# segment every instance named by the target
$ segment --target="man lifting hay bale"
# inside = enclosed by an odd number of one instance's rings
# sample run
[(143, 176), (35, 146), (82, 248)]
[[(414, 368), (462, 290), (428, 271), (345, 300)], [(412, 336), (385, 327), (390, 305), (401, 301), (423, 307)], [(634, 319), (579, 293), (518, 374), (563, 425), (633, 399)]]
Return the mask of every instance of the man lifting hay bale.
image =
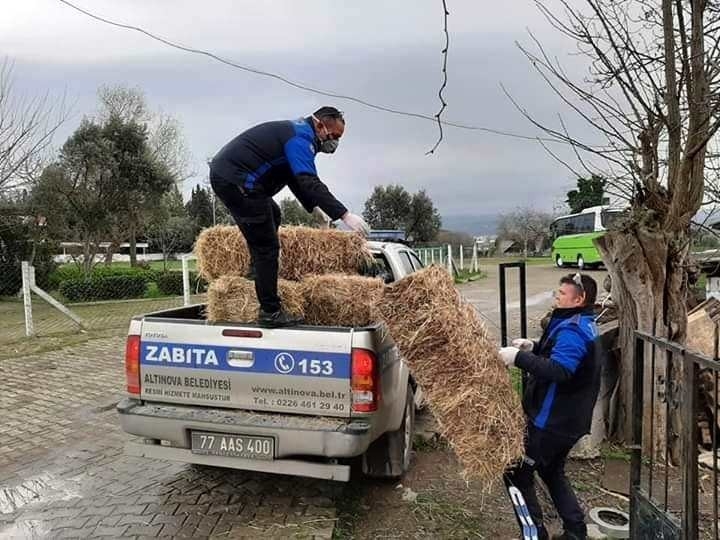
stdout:
[(210, 163), (210, 179), (212, 188), (228, 209), (246, 239), (255, 273), (255, 289), (260, 306), (258, 320), (263, 326), (276, 327), (298, 324), (302, 319), (283, 310), (277, 291), (279, 244), (277, 231), (281, 220), (280, 208), (271, 198), (287, 185), (309, 213), (317, 206), (333, 220), (340, 219), (353, 230), (367, 235), (369, 228), (362, 218), (349, 212), (345, 206), (336, 199), (317, 175), (314, 160), (317, 152), (334, 153), (345, 130), (345, 122), (342, 112), (332, 107), (322, 107), (309, 117), (293, 121), (278, 121), (261, 124), (241, 133), (222, 148)]
[(538, 343), (522, 338), (514, 340), (511, 347), (504, 347), (499, 351), (507, 367), (514, 365), (529, 374), (523, 397), (523, 406), (527, 419), (527, 431), (524, 460), (508, 472), (508, 483), (520, 490), (537, 530), (537, 539), (549, 539), (548, 531), (544, 528), (542, 511), (535, 492), (534, 475), (536, 471), (547, 487), (563, 523), (564, 533), (552, 538), (578, 540), (588, 537), (582, 509), (565, 474), (565, 462), (570, 451), (577, 441), (590, 430), (594, 406), (599, 392), (602, 363), (602, 351), (595, 322), (594, 305), (597, 293), (597, 284), (592, 277), (578, 274), (563, 277), (560, 282), (551, 319)]

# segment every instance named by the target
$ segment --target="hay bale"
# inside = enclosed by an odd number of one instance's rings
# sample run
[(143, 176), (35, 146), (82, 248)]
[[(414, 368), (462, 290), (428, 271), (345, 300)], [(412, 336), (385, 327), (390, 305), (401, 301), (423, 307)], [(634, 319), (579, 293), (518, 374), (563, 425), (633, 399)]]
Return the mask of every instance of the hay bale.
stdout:
[(304, 299), (305, 322), (309, 324), (326, 326), (348, 326), (352, 327), (367, 326), (378, 321), (377, 304), (381, 295), (384, 284), (381, 279), (339, 274), (330, 274), (305, 277), (301, 283), (302, 295)]
[(367, 248), (366, 240), (360, 235), (350, 232), (331, 229), (317, 229), (306, 227), (281, 227), (279, 231), (281, 248), (279, 277), (290, 280), (299, 280), (306, 276), (317, 274), (339, 273), (344, 274), (357, 274), (361, 268), (372, 262), (373, 258)]
[[(254, 282), (239, 275), (230, 274), (222, 276), (211, 282), (208, 291), (208, 299), (206, 311), (207, 319), (212, 322), (220, 321), (224, 322), (251, 323), (257, 322), (259, 306), (256, 296)], [(278, 290), (285, 310), (294, 315), (303, 316), (303, 300), (299, 283), (279, 279)]]
[(409, 276), (385, 288), (378, 310), (427, 398), (431, 409), (439, 422), (441, 432), (451, 444), (464, 468), (467, 477), (477, 479), (487, 488), (501, 476), (506, 467), (522, 457), (525, 421), (519, 397), (512, 387), (509, 375), (497, 352), (498, 348), (477, 316), (473, 307), (463, 300), (455, 288), (452, 278), (441, 268), (433, 266)]
[[(355, 274), (372, 262), (372, 255), (368, 250), (365, 240), (359, 234), (331, 229), (315, 229), (307, 227), (280, 227), (279, 234), (281, 247), (279, 277), (290, 280), (299, 280), (308, 275), (328, 273), (338, 273)], [(226, 274), (248, 274), (250, 258), (246, 242), (238, 228), (233, 226), (216, 226), (202, 230), (195, 244), (195, 251), (198, 261), (198, 272), (208, 281)]]
[(200, 276), (209, 281), (226, 274), (234, 274), (247, 275), (249, 269), (250, 257), (246, 241), (237, 226), (226, 226), (222, 225), (203, 229), (196, 240), (194, 249), (197, 259), (197, 269)]

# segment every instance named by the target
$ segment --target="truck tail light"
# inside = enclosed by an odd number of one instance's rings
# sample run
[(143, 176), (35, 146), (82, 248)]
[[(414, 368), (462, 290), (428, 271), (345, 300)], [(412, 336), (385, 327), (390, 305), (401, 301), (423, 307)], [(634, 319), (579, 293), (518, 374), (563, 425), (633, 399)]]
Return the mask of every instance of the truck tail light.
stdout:
[(140, 344), (141, 340), (139, 335), (129, 335), (126, 342), (125, 359), (125, 368), (127, 388), (127, 393), (140, 395)]
[(351, 362), (352, 366), (351, 371), (352, 409), (355, 412), (372, 412), (377, 410), (380, 397), (380, 389), (378, 364), (376, 355), (372, 351), (355, 347), (352, 351)]

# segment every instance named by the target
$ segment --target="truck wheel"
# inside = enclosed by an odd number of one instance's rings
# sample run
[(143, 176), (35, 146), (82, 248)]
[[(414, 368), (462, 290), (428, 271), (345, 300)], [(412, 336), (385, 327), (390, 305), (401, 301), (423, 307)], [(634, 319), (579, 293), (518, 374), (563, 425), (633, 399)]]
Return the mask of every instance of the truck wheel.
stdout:
[(412, 445), (414, 437), (415, 410), (413, 390), (408, 383), (407, 389), (403, 420), (398, 430), (386, 433), (372, 443), (364, 455), (362, 461), (362, 470), (365, 475), (377, 478), (396, 479), (401, 477), (409, 469), (412, 453)]
[(558, 268), (562, 268), (564, 266), (564, 262), (561, 256), (559, 255), (557, 255), (555, 261), (556, 265)]

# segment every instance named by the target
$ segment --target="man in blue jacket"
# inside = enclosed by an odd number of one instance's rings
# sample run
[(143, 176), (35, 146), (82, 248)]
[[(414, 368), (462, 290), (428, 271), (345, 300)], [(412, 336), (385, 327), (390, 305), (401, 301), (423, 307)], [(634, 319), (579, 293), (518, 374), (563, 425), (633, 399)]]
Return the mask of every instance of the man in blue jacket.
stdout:
[(345, 131), (345, 121), (342, 113), (336, 108), (327, 106), (319, 109), (311, 116), (293, 121), (276, 121), (260, 124), (240, 134), (224, 146), (210, 162), (210, 180), (213, 190), (226, 206), (238, 225), (247, 242), (255, 275), (255, 287), (260, 307), (258, 320), (261, 325), (271, 327), (290, 326), (302, 321), (283, 311), (277, 289), (279, 248), (278, 230), (281, 220), (280, 208), (271, 198), (284, 187), (288, 186), (307, 212), (313, 212), (317, 207), (333, 220), (341, 219), (349, 228), (367, 236), (369, 228), (362, 218), (349, 212), (345, 206), (337, 200), (318, 176), (315, 164), (315, 156), (318, 152), (334, 154)]
[(540, 341), (536, 343), (524, 338), (513, 341), (512, 346), (500, 349), (500, 355), (507, 366), (516, 366), (527, 374), (523, 395), (523, 408), (527, 418), (527, 431), (523, 461), (507, 473), (506, 479), (521, 492), (538, 531), (538, 539), (548, 539), (548, 533), (543, 524), (542, 511), (535, 492), (534, 475), (536, 471), (547, 487), (553, 502), (563, 522), (564, 532), (556, 539), (585, 539), (587, 534), (583, 511), (565, 474), (565, 463), (570, 450), (581, 437), (590, 432), (593, 411), (599, 390), (602, 358), (593, 309), (597, 293), (597, 283), (587, 275), (574, 274), (562, 278), (556, 294), (555, 309)]

